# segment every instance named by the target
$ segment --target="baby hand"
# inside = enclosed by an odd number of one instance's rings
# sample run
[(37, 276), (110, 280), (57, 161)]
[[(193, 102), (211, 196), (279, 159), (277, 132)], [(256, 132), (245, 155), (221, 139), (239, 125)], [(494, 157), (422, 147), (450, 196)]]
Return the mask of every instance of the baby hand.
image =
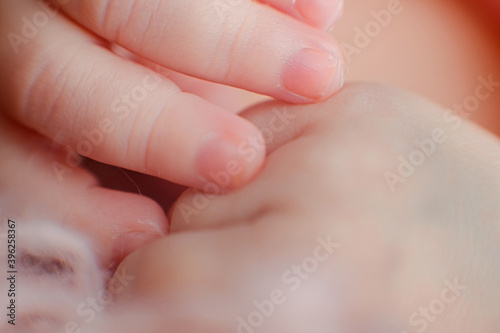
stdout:
[[(301, 103), (324, 100), (342, 87), (344, 68), (340, 50), (328, 34), (320, 30), (333, 24), (341, 13), (342, 0), (300, 0), (294, 1), (266, 0), (265, 4), (247, 0), (149, 0), (145, 1), (81, 0), (8, 0), (0, 2), (0, 35), (4, 36), (0, 45), (0, 69), (4, 78), (0, 84), (0, 100), (8, 115), (20, 123), (64, 145), (69, 156), (76, 153), (106, 163), (145, 173), (185, 185), (201, 188), (216, 170), (224, 168), (230, 160), (238, 164), (238, 171), (225, 187), (232, 188), (247, 182), (262, 165), (265, 153), (258, 150), (250, 156), (241, 153), (240, 145), (249, 137), (259, 136), (259, 132), (252, 124), (195, 95), (182, 92), (174, 82), (161, 75), (164, 68), (209, 81), (246, 89), (291, 102)], [(61, 180), (73, 171), (74, 165), (67, 163), (53, 165), (54, 173)]]

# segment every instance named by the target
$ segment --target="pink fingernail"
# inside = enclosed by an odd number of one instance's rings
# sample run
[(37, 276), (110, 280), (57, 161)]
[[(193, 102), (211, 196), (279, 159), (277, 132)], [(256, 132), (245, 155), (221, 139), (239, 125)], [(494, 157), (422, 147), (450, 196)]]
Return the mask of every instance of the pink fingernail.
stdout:
[(344, 13), (344, 1), (338, 1), (335, 6), (333, 10), (333, 14), (325, 25), (326, 29), (324, 29), (328, 32), (331, 32), (335, 26), (338, 21), (343, 17)]
[(236, 188), (244, 182), (246, 175), (246, 166), (250, 161), (246, 160), (244, 155), (239, 150), (239, 146), (245, 141), (235, 135), (214, 133), (207, 136), (204, 140), (203, 145), (197, 157), (196, 164), (200, 175), (206, 184), (203, 191), (220, 194), (225, 192), (230, 189)]
[(115, 256), (121, 259), (127, 256), (132, 252), (148, 243), (161, 237), (161, 234), (144, 232), (135, 231), (131, 231), (121, 234), (117, 235), (114, 241), (113, 249)]
[(343, 10), (343, 0), (294, 0), (294, 6), (297, 12), (308, 22), (320, 28), (323, 28), (327, 30), (331, 28), (339, 18)]
[(329, 97), (342, 88), (344, 82), (345, 66), (342, 58), (326, 52), (308, 48), (302, 50), (290, 59), (283, 73), (282, 80), (283, 87), (291, 93), (313, 101), (322, 101)]

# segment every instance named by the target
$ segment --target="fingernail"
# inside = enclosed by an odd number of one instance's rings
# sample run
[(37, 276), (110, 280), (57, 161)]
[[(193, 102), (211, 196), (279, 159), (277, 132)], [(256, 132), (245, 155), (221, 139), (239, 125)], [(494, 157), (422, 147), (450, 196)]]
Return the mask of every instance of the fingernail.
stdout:
[(329, 97), (339, 90), (343, 87), (344, 80), (345, 66), (342, 57), (325, 52), (307, 48), (302, 50), (290, 59), (283, 73), (282, 82), (284, 88), (292, 94), (314, 101), (322, 101)]
[(300, 16), (308, 22), (320, 28), (323, 28), (328, 31), (339, 19), (343, 10), (343, 0), (293, 0), (293, 6)]
[(119, 261), (130, 254), (132, 252), (148, 243), (161, 237), (161, 234), (152, 233), (144, 232), (130, 231), (132, 232), (127, 232), (117, 235), (114, 240), (113, 251), (114, 249), (114, 256)]
[(325, 29), (328, 33), (332, 32), (337, 22), (341, 20), (344, 14), (344, 1), (338, 1), (333, 9), (333, 14), (330, 19), (325, 25), (326, 29)]
[(199, 174), (205, 184), (202, 189), (206, 192), (220, 194), (239, 186), (245, 181), (247, 171), (245, 166), (253, 161), (248, 161), (246, 156), (238, 149), (244, 142), (244, 140), (235, 135), (227, 134), (214, 133), (207, 135), (203, 140), (203, 144), (197, 157), (196, 166), (197, 164)]

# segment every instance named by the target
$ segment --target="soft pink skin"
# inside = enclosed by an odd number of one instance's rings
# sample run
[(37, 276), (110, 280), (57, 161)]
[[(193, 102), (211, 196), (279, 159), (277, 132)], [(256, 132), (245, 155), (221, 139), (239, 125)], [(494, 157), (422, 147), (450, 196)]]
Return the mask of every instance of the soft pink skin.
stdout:
[[(57, 183), (52, 183), (53, 175), (48, 162), (53, 161), (53, 155), (46, 156), (44, 152), (40, 155), (45, 157), (41, 159), (34, 158), (34, 155), (26, 151), (26, 147), (30, 147), (29, 142), (38, 142), (35, 146), (35, 151), (44, 151), (47, 147), (39, 142), (41, 140), (39, 136), (31, 136), (25, 131), (13, 126), (9, 121), (4, 129), (11, 129), (12, 133), (6, 130), (1, 133), (9, 133), (1, 140), (5, 139), (5, 143), (0, 151), (5, 151), (2, 167), (9, 166), (1, 171), (6, 171), (2, 176), (2, 184), (10, 183), (7, 187), (2, 187), (2, 193), (6, 193), (2, 197), (2, 202), (13, 203), (10, 207), (17, 207), (16, 209), (21, 212), (25, 209), (26, 205), (32, 206), (35, 211), (51, 210), (50, 214), (45, 213), (45, 216), (55, 219), (59, 218), (70, 223), (79, 224), (79, 228), (95, 233), (93, 236), (97, 238), (97, 244), (104, 246), (109, 246), (117, 233), (122, 234), (127, 228), (121, 229), (116, 233), (111, 232), (107, 229), (102, 231), (103, 226), (114, 225), (118, 226), (125, 221), (125, 224), (133, 228), (142, 229), (136, 222), (144, 217), (155, 220), (157, 225), (153, 228), (144, 228), (143, 231), (150, 231), (164, 225), (164, 218), (158, 208), (153, 202), (133, 195), (129, 196), (121, 193), (116, 193), (97, 187), (92, 187), (95, 183), (95, 179), (89, 178), (89, 174), (79, 169), (70, 177), (71, 181), (67, 181), (63, 186), (58, 187)], [(208, 247), (210, 256), (215, 253), (214, 257), (220, 258), (221, 256), (229, 254), (235, 255), (235, 262), (242, 258), (237, 258), (235, 251), (228, 245), (231, 238), (238, 234), (231, 229), (230, 231), (217, 234), (215, 231), (210, 233), (208, 241), (204, 236), (205, 244), (209, 243)], [(181, 281), (186, 275), (190, 276), (189, 272), (182, 271), (186, 264), (182, 260), (188, 262), (190, 253), (194, 253), (194, 257), (199, 254), (199, 250), (191, 246), (191, 242), (198, 239), (190, 233), (184, 237), (170, 238), (172, 247), (176, 249), (180, 248), (185, 249), (183, 242), (186, 238), (188, 245), (183, 257), (178, 257), (172, 254), (173, 258), (169, 258), (173, 264), (173, 268), (178, 268), (180, 272), (176, 278)], [(188, 300), (184, 310), (177, 301), (174, 306), (181, 312), (187, 313), (186, 319), (180, 317), (171, 321), (167, 318), (159, 326), (158, 332), (165, 332), (165, 326), (176, 332), (186, 329), (186, 321), (191, 322), (196, 313), (190, 312), (193, 308), (193, 304), (198, 304), (198, 299), (192, 302)], [(491, 145), (492, 140), (483, 133), (481, 134), (477, 131), (467, 132), (472, 135), (467, 138), (478, 138), (478, 146), (487, 147), (482, 153), (488, 156), (487, 159), (492, 157), (491, 152), (496, 151), (498, 143)], [(220, 328), (217, 324), (211, 323), (207, 324), (206, 321), (211, 321), (211, 319), (206, 319), (208, 309), (204, 308), (199, 311), (206, 317), (198, 323), (191, 323), (195, 327), (199, 326), (203, 329), (210, 331), (211, 326), (207, 329), (208, 324), (215, 326), (213, 332), (220, 332)], [(302, 253), (299, 255), (295, 255), (297, 244), (293, 243), (286, 249), (281, 248), (277, 249), (275, 253), (281, 253), (280, 250), (284, 252), (283, 257), (290, 256), (298, 260), (302, 259)], [(212, 201), (211, 207), (224, 208), (223, 212), (227, 212), (230, 208), (234, 213), (240, 211), (230, 202), (222, 201)], [(211, 225), (210, 221), (218, 223), (224, 220), (220, 218), (220, 211), (215, 211), (216, 214), (208, 217), (203, 217), (198, 220), (198, 225)], [(134, 317), (131, 321), (126, 323), (130, 332), (143, 331), (143, 321), (138, 321)], [(165, 247), (164, 243), (157, 243), (151, 248), (145, 249), (152, 258), (157, 258), (158, 252), (165, 251)], [(243, 236), (238, 238), (238, 246), (243, 243), (254, 249), (255, 245), (253, 242), (247, 243), (248, 233), (244, 227)], [(68, 198), (72, 198), (71, 204), (66, 207), (67, 211), (60, 214), (53, 214), (60, 206), (60, 202), (67, 202)], [(110, 215), (103, 214), (100, 219), (95, 219), (95, 215), (89, 214), (89, 211), (100, 210), (104, 208), (100, 204), (105, 206)], [(36, 166), (24, 169), (19, 167), (19, 161), (24, 161), (29, 160), (37, 163)], [(498, 304), (490, 304), (483, 309), (477, 306), (479, 314), (483, 313), (487, 315), (489, 310), (498, 308)], [(110, 321), (107, 323), (109, 328), (106, 332), (110, 332), (119, 322), (123, 323), (126, 318), (118, 317), (116, 322)], [(211, 245), (212, 240), (218, 241), (222, 240), (227, 242), (221, 250), (215, 249)], [(175, 288), (176, 284), (168, 285), (166, 281), (161, 281), (165, 284), (159, 289), (168, 293)], [(240, 281), (229, 274), (226, 278), (233, 279), (236, 285), (235, 290), (241, 292), (242, 288)], [(375, 269), (369, 273), (376, 272), (378, 261), (373, 264), (372, 256), (363, 264), (370, 264), (374, 266), (366, 266)], [(260, 264), (260, 254), (250, 251), (244, 251)], [(263, 232), (259, 234), (258, 231), (256, 237), (250, 240), (258, 240), (260, 236), (264, 237), (265, 233), (268, 232), (268, 228), (262, 227)], [(111, 254), (106, 250), (100, 253), (105, 261), (109, 263), (108, 259)], [(474, 156), (466, 155), (463, 159), (470, 159), (472, 162), (478, 160), (478, 156)], [(498, 300), (495, 288), (488, 289), (494, 299)], [(369, 254), (375, 256), (379, 259), (384, 259), (383, 252), (381, 257), (379, 252), (373, 252)], [(240, 264), (249, 266), (249, 270), (253, 269), (250, 264), (256, 261), (249, 260)], [(201, 275), (200, 280), (205, 279), (209, 274), (213, 274), (213, 269), (210, 267), (210, 273)], [(359, 137), (355, 137), (347, 142), (346, 147), (353, 142), (357, 141)], [(427, 240), (417, 240), (416, 249)], [(233, 327), (233, 321), (227, 325), (228, 333)], [(149, 320), (153, 319), (164, 318), (163, 313), (161, 316), (149, 317)], [(430, 299), (424, 299), (421, 304), (416, 304), (416, 306), (424, 305)], [(127, 213), (125, 217), (118, 214), (124, 212), (131, 212), (130, 217)], [(155, 252), (150, 250), (156, 246), (159, 246), (159, 251)], [(485, 331), (489, 333), (496, 330), (496, 326)], [(259, 265), (258, 273), (266, 273), (266, 270), (262, 270)], [(461, 249), (468, 255), (475, 252)], [(489, 165), (487, 175), (491, 175), (491, 165)], [(171, 270), (167, 270), (166, 274), (170, 279)], [(247, 300), (242, 301), (250, 304), (252, 299), (251, 297)], [(138, 210), (133, 209), (132, 212), (126, 210), (138, 206)], [(10, 135), (19, 130), (19, 136)], [(293, 165), (297, 159), (293, 159), (288, 165)], [(181, 289), (181, 293), (188, 291), (188, 285), (185, 289)], [(487, 260), (488, 258), (484, 256), (478, 256), (478, 258)], [(250, 293), (254, 294), (254, 289), (248, 287)], [(43, 172), (40, 172), (40, 165), (44, 165)], [(43, 197), (37, 196), (36, 193), (44, 193)], [(40, 200), (42, 199), (41, 204), (32, 205)], [(64, 158), (64, 154), (58, 155), (61, 160)], [(364, 116), (371, 120), (371, 114)], [(277, 143), (278, 145), (283, 143), (280, 138)], [(309, 245), (304, 251), (311, 251)], [(489, 183), (492, 178), (489, 178), (484, 182)], [(267, 251), (264, 255), (268, 256), (271, 251)], [(466, 202), (474, 203), (477, 201), (470, 200)], [(478, 331), (478, 326), (475, 326), (473, 330)], [(392, 142), (395, 138), (391, 137), (388, 139)], [(75, 214), (68, 214), (69, 211), (76, 212)], [(214, 303), (212, 302), (208, 308), (212, 308)], [(10, 178), (17, 173), (17, 176), (13, 179)], [(306, 220), (310, 221), (310, 215), (308, 215)], [(464, 321), (468, 318), (458, 317)], [(128, 332), (121, 329), (120, 333)], [(23, 184), (18, 189), (17, 184)], [(102, 234), (102, 239), (98, 239), (100, 234)], [(283, 247), (284, 243), (276, 245)], [(193, 264), (189, 267), (199, 267)], [(416, 308), (412, 308), (408, 311), (414, 311)], [(265, 116), (261, 119), (265, 123)], [(436, 186), (437, 182), (433, 182), (433, 186)], [(153, 216), (146, 215), (152, 212)], [(9, 145), (11, 149), (5, 150)], [(247, 289), (247, 284), (242, 285)], [(269, 285), (264, 283), (264, 288)], [(479, 167), (475, 163), (474, 168)], [(366, 253), (360, 253), (360, 255), (366, 255)], [(497, 174), (496, 169), (492, 172)], [(219, 207), (217, 202), (222, 203)], [(297, 232), (292, 229), (291, 233)], [(464, 177), (465, 180), (471, 177)], [(484, 189), (485, 185), (479, 188)], [(492, 273), (487, 276), (494, 276)], [(471, 190), (468, 185), (467, 190)], [(121, 251), (116, 251), (113, 253), (118, 253)], [(226, 305), (222, 303), (222, 308)], [(170, 306), (167, 310), (172, 310)], [(283, 233), (278, 229), (280, 231), (279, 236)], [(11, 144), (16, 142), (20, 144)], [(282, 260), (277, 257), (276, 260)], [(227, 262), (223, 264), (228, 266)], [(145, 280), (149, 278), (146, 275)], [(243, 315), (246, 313), (237, 313)], [(293, 315), (289, 318), (295, 318)], [(491, 230), (487, 229), (486, 233)], [(59, 189), (62, 193), (58, 193)], [(460, 255), (460, 259), (464, 257)], [(410, 288), (406, 290), (414, 290)], [(95, 329), (92, 333), (96, 333)], [(3, 201), (10, 198), (8, 201)], [(437, 281), (438, 284), (442, 281)], [(13, 161), (17, 163), (12, 164)], [(158, 282), (153, 280), (154, 283)]]
[[(196, 163), (204, 139), (209, 134), (226, 132), (237, 139), (238, 144), (259, 132), (248, 122), (193, 94), (184, 93), (166, 77), (159, 84), (141, 64), (143, 60), (154, 64), (159, 71), (163, 67), (206, 80), (242, 88), (292, 102), (309, 102), (316, 98), (325, 99), (340, 88), (340, 79), (337, 85), (325, 84), (324, 77), (318, 77), (317, 91), (298, 87), (312, 96), (299, 96), (284, 89), (281, 77), (292, 57), (306, 47), (330, 53), (333, 59), (342, 58), (335, 41), (327, 34), (268, 6), (249, 0), (233, 2), (230, 8), (219, 15), (212, 0), (108, 1), (73, 0), (60, 7), (60, 14), (49, 18), (35, 36), (18, 45), (17, 54), (7, 38), (1, 40), (0, 70), (5, 78), (0, 85), (0, 101), (10, 116), (22, 124), (50, 138), (76, 149), (82, 138), (81, 131), (97, 129), (106, 118), (117, 128), (90, 151), (81, 150), (82, 154), (102, 162), (123, 167), (156, 176), (188, 186), (204, 187)], [(5, 36), (12, 32), (21, 35), (22, 17), (31, 19), (35, 15), (47, 15), (36, 0), (14, 1), (0, 2), (0, 35)], [(253, 160), (244, 162), (245, 173), (241, 177), (241, 185), (253, 177), (263, 164), (264, 152), (260, 152)], [(113, 103), (134, 91), (146, 89), (146, 97), (125, 107), (127, 115)], [(138, 62), (126, 60), (109, 50), (113, 43), (129, 50)], [(223, 162), (239, 156), (219, 156)]]
[(57, 162), (64, 163), (66, 153), (62, 148), (36, 133), (18, 126), (10, 120), (0, 115), (0, 155), (1, 165), (0, 182), (1, 186), (0, 197), (0, 216), (3, 222), (10, 218), (21, 224), (36, 223), (42, 221), (50, 221), (78, 231), (91, 241), (90, 245), (102, 268), (114, 268), (124, 256), (153, 239), (163, 236), (168, 231), (167, 220), (163, 211), (157, 203), (150, 199), (136, 194), (111, 190), (100, 186), (95, 176), (81, 167), (74, 168), (60, 183), (53, 170), (52, 163)]
[(266, 3), (294, 17), (309, 23), (317, 28), (329, 30), (340, 17), (343, 9), (343, 0), (259, 0), (263, 3)]
[[(290, 286), (282, 281), (282, 274), (293, 265), (313, 255), (318, 238), (330, 238), (340, 245), (296, 291), (287, 293), (287, 301), (276, 307), (277, 311), (263, 322), (260, 332), (328, 332), (351, 333), (380, 332), (415, 332), (422, 326), (409, 323), (409, 317), (443, 295), (449, 299), (449, 291), (443, 292), (446, 279), (468, 288), (451, 303), (446, 305), (446, 311), (428, 323), (427, 332), (490, 333), (500, 330), (500, 323), (496, 311), (500, 306), (499, 270), (500, 232), (500, 168), (500, 141), (475, 125), (447, 113), (445, 109), (414, 95), (392, 88), (368, 84), (350, 85), (324, 104), (307, 106), (288, 106), (288, 112), (296, 118), (268, 144), (270, 154), (263, 172), (247, 187), (223, 196), (211, 198), (208, 206), (187, 224), (179, 210), (182, 204), (193, 205), (194, 191), (188, 191), (181, 197), (172, 214), (172, 226), (178, 231), (137, 251), (124, 260), (121, 267), (136, 277), (132, 285), (116, 298), (120, 305), (131, 304), (133, 313), (149, 312), (150, 332), (159, 332), (184, 317), (192, 325), (212, 323), (208, 332), (236, 332), (238, 316), (247, 317), (256, 308), (251, 302), (267, 300), (273, 289), (287, 290)], [(406, 156), (417, 148), (415, 142), (429, 138), (437, 127), (448, 137), (444, 143), (436, 145), (434, 154), (392, 193), (384, 178), (385, 171), (397, 172), (399, 154)], [(245, 115), (261, 128), (268, 128), (272, 121), (272, 110), (284, 107), (278, 102), (256, 106)]]
[[(330, 238), (340, 245), (296, 291), (287, 293), (287, 300), (265, 322), (261, 332), (316, 332), (321, 333), (414, 332), (407, 319), (410, 315), (441, 295), (445, 280), (457, 279), (469, 288), (434, 321), (427, 332), (490, 333), (500, 330), (497, 313), (500, 298), (498, 261), (499, 245), (500, 141), (482, 129), (458, 118), (446, 122), (442, 117), (446, 110), (415, 95), (379, 85), (352, 84), (326, 103), (307, 106), (285, 106), (293, 119), (267, 143), (270, 154), (263, 172), (248, 186), (223, 196), (211, 198), (207, 207), (187, 225), (178, 211), (182, 203), (191, 204), (194, 193), (190, 190), (182, 196), (173, 212), (172, 223), (178, 232), (146, 245), (126, 258), (118, 269), (135, 278), (115, 298), (110, 313), (101, 312), (95, 321), (83, 326), (85, 333), (235, 332), (238, 316), (248, 316), (254, 309), (252, 302), (267, 299), (272, 290), (290, 288), (281, 279), (283, 273), (314, 254), (318, 238)], [(3, 165), (1, 202), (9, 208), (8, 217), (17, 216), (18, 222), (39, 219), (64, 222), (90, 235), (92, 249), (101, 257), (101, 264), (109, 263), (114, 237), (131, 230), (160, 233), (165, 218), (153, 202), (140, 196), (115, 192), (97, 187), (94, 177), (78, 168), (60, 185), (49, 167), (52, 161), (65, 158), (46, 140), (0, 117), (0, 155)], [(386, 171), (396, 171), (399, 154), (406, 155), (416, 149), (415, 140), (425, 140), (435, 128), (442, 128), (448, 138), (405, 183), (399, 183), (395, 192), (391, 192), (383, 176)], [(283, 104), (275, 102), (254, 107), (243, 115), (259, 128), (269, 128), (274, 123), (272, 110), (284, 108)]]

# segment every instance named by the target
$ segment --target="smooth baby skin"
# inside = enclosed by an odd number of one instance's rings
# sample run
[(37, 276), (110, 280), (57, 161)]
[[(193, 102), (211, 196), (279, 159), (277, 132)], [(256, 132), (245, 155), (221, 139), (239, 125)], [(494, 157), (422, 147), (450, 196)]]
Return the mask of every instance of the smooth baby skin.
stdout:
[[(285, 3), (278, 0), (267, 0), (263, 3), (249, 0), (200, 0), (196, 1), (174, 0), (147, 1), (124, 0), (7, 0), (0, 3), (0, 45), (0, 70), (5, 78), (0, 84), (0, 100), (7, 115), (22, 125), (66, 146), (81, 155), (109, 164), (151, 175), (188, 186), (203, 187), (210, 171), (235, 158), (237, 148), (245, 135), (258, 135), (258, 130), (249, 123), (194, 93), (182, 91), (171, 76), (174, 71), (215, 83), (241, 88), (296, 103), (307, 103), (326, 99), (340, 89), (343, 83), (344, 67), (341, 52), (336, 43), (324, 30), (338, 19), (342, 6), (342, 0), (317, 0), (312, 11), (304, 12), (304, 0)], [(260, 169), (265, 153), (251, 160), (240, 160), (242, 168), (237, 181), (232, 182), (228, 188), (238, 187), (250, 180)], [(68, 165), (60, 166), (61, 177), (68, 174)], [(205, 163), (205, 154), (213, 155), (211, 163)]]
[[(499, 308), (500, 292), (496, 283), (500, 276), (499, 243), (499, 177), (500, 145), (497, 139), (478, 127), (417, 96), (380, 85), (352, 84), (322, 105), (286, 106), (278, 102), (260, 105), (246, 112), (245, 116), (263, 130), (277, 124), (273, 110), (287, 109), (289, 124), (266, 142), (270, 153), (263, 171), (249, 186), (229, 194), (211, 198), (208, 205), (186, 220), (181, 207), (192, 206), (197, 192), (189, 189), (178, 201), (172, 213), (172, 228), (178, 232), (141, 248), (126, 258), (120, 267), (136, 277), (131, 287), (117, 297), (118, 304), (124, 307), (135, 304), (149, 313), (148, 320), (140, 323), (148, 332), (185, 331), (180, 322), (203, 326), (205, 332), (285, 332), (494, 332), (500, 328), (495, 309)], [(406, 176), (399, 176), (398, 167), (405, 173), (406, 160), (416, 162), (419, 157), (422, 163)], [(133, 333), (135, 319), (131, 319), (127, 325)], [(387, 182), (395, 178), (401, 182)]]

